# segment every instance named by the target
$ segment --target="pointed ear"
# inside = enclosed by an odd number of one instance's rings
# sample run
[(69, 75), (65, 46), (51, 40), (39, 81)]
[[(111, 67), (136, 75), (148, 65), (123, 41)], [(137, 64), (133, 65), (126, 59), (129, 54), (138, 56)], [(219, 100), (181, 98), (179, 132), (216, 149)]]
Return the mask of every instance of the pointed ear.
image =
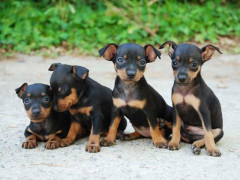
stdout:
[(171, 41), (166, 41), (166, 42), (162, 44), (159, 48), (160, 49), (166, 48), (164, 47), (167, 45), (169, 45), (168, 54), (171, 58), (172, 57), (174, 52), (175, 51), (177, 46), (175, 42)]
[(20, 99), (21, 97), (22, 99), (22, 96), (26, 90), (26, 89), (28, 85), (27, 83), (23, 83), (19, 88), (15, 89), (16, 93)]
[(110, 44), (109, 44), (103, 48), (98, 51), (100, 56), (102, 56), (105, 58), (103, 59), (110, 60), (111, 60), (116, 52), (118, 47), (119, 46), (113, 43), (112, 43)]
[(201, 48), (201, 53), (203, 60), (203, 61), (207, 61), (207, 60), (211, 59), (212, 56), (216, 49), (221, 55), (222, 53), (219, 48), (212, 45), (207, 45)]
[(61, 63), (53, 63), (49, 68), (48, 70), (50, 71), (54, 71)]
[(148, 44), (144, 46), (145, 51), (148, 62), (152, 62), (156, 60), (157, 56), (160, 60), (161, 53), (150, 44)]
[(88, 77), (89, 70), (87, 68), (80, 66), (72, 66), (72, 73), (79, 78), (83, 79), (87, 79), (85, 78)]

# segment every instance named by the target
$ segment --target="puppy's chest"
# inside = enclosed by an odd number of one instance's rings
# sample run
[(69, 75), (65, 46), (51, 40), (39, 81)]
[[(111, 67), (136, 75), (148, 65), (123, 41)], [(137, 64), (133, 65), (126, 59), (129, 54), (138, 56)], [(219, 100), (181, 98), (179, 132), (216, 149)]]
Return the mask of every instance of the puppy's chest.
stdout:
[(114, 93), (113, 101), (114, 105), (118, 108), (132, 108), (143, 109), (145, 107), (146, 103), (146, 99), (142, 97), (141, 96), (139, 92), (133, 89), (123, 89), (120, 94), (119, 92), (115, 94)]

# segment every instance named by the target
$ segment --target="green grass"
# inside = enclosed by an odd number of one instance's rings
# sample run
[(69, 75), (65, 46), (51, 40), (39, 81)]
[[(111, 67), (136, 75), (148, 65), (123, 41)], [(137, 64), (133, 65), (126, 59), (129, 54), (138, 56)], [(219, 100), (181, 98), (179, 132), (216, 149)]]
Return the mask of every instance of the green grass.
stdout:
[(142, 44), (151, 43), (156, 45), (168, 40), (173, 40), (177, 42), (194, 41), (200, 43), (210, 41), (217, 44), (219, 36), (240, 36), (240, 16), (239, 3), (236, 1), (222, 5), (220, 1), (207, 1), (203, 3), (184, 1), (151, 1), (143, 0), (139, 1), (135, 0), (130, 1), (126, 0), (118, 1), (96, 1), (92, 0), (88, 1), (74, 0), (70, 1), (50, 0), (20, 1), (6, 0), (0, 2), (0, 48), (8, 50), (10, 49), (19, 52), (29, 53), (34, 50), (38, 50), (42, 48), (50, 48), (59, 46), (63, 46), (69, 50), (77, 48), (80, 53), (96, 55), (98, 49), (111, 42), (119, 43), (132, 42)]

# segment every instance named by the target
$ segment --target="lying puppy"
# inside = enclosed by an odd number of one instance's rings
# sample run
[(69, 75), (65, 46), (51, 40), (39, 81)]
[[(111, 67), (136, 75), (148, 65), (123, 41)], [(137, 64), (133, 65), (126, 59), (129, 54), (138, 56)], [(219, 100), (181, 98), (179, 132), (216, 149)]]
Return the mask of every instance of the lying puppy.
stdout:
[(35, 148), (37, 145), (37, 141), (47, 141), (45, 147), (45, 148), (50, 149), (55, 149), (59, 147), (61, 139), (66, 137), (70, 126), (70, 120), (69, 122), (70, 115), (68, 112), (64, 112), (60, 113), (56, 112), (51, 109), (52, 100), (50, 86), (43, 84), (38, 84), (40, 83), (29, 85), (25, 82), (22, 86), (16, 89), (16, 93), (18, 97), (22, 99), (25, 109), (30, 120), (30, 124), (27, 127), (24, 134), (27, 139), (22, 145), (23, 148), (28, 149)]
[[(192, 150), (194, 154), (200, 154), (201, 148), (205, 145), (207, 150), (207, 154), (211, 156), (219, 156), (221, 155), (220, 151), (216, 148), (215, 143), (219, 141), (223, 136), (223, 122), (220, 102), (211, 89), (206, 84), (202, 78), (201, 73), (201, 66), (212, 57), (215, 50), (216, 50), (220, 53), (220, 49), (212, 45), (206, 45), (200, 49), (196, 46), (191, 44), (184, 44), (176, 45), (173, 41), (168, 41), (160, 46), (160, 50), (169, 44), (169, 55), (172, 60), (172, 65), (175, 81), (172, 90), (172, 99), (174, 110), (173, 134), (172, 139), (169, 143), (169, 150), (176, 150), (180, 148), (180, 138), (186, 142), (192, 143)], [(180, 133), (181, 126), (183, 131)]]
[[(73, 116), (71, 126), (68, 134), (66, 138), (61, 141), (61, 146), (66, 146), (72, 144), (75, 139), (76, 139), (77, 135), (82, 136), (83, 134), (83, 130), (90, 131), (90, 136), (88, 145), (86, 147), (86, 151), (95, 153), (100, 151), (100, 134), (107, 133), (109, 125), (114, 112), (113, 113), (112, 91), (108, 88), (99, 84), (95, 81), (91, 79), (88, 75), (89, 70), (83, 67), (79, 66), (63, 65), (65, 64), (55, 63), (50, 66), (49, 71), (53, 71), (50, 81), (51, 86), (54, 93), (53, 98), (53, 103), (54, 109), (61, 112), (68, 110), (71, 114)], [(117, 130), (122, 133), (126, 127), (126, 120), (122, 117), (122, 122)]]
[[(143, 76), (147, 63), (153, 62), (158, 56), (160, 59), (160, 52), (151, 45), (147, 45), (143, 47), (136, 44), (128, 43), (119, 46), (115, 44), (110, 44), (98, 51), (101, 57), (102, 56), (107, 60), (112, 61), (117, 75), (113, 92), (113, 101), (115, 108), (114, 114), (107, 137), (101, 141), (101, 146), (109, 146), (113, 144), (116, 138), (116, 132), (122, 116), (126, 116), (132, 124), (135, 132), (127, 134), (122, 137), (123, 140), (131, 140), (143, 137), (151, 137), (155, 146), (159, 148), (167, 148), (167, 142), (165, 136), (167, 136), (171, 133), (172, 111), (172, 107), (168, 106), (160, 94), (149, 85)], [(165, 127), (160, 130), (160, 118), (164, 119), (165, 123), (169, 125), (169, 128)]]

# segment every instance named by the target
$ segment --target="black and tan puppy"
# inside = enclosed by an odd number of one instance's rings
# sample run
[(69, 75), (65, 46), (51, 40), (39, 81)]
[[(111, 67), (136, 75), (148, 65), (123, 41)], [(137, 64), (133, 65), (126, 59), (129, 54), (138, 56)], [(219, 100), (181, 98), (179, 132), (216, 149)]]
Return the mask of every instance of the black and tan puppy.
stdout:
[[(201, 73), (201, 68), (203, 64), (211, 58), (216, 49), (220, 54), (220, 49), (212, 45), (206, 45), (200, 49), (196, 46), (191, 44), (182, 44), (176, 45), (173, 41), (168, 41), (161, 45), (160, 49), (168, 45), (169, 45), (169, 55), (172, 60), (172, 65), (175, 81), (172, 90), (172, 100), (174, 109), (173, 137), (169, 143), (169, 150), (176, 150), (180, 148), (180, 138), (186, 142), (192, 143), (192, 150), (194, 154), (200, 154), (201, 147), (206, 146), (207, 154), (211, 156), (221, 156), (220, 152), (216, 147), (215, 143), (223, 137), (223, 124), (221, 108), (219, 101), (211, 89), (206, 84), (202, 78)], [(181, 134), (180, 132), (181, 126), (182, 127)]]
[(166, 103), (159, 93), (152, 88), (146, 81), (143, 75), (146, 67), (146, 64), (154, 61), (158, 56), (160, 59), (160, 52), (151, 45), (147, 45), (143, 47), (132, 43), (127, 43), (119, 46), (115, 44), (110, 44), (98, 51), (101, 57), (102, 55), (105, 59), (113, 62), (117, 75), (113, 92), (113, 101), (115, 108), (114, 116), (111, 123), (107, 137), (101, 141), (101, 146), (109, 146), (113, 144), (116, 138), (116, 132), (122, 116), (126, 116), (132, 124), (135, 132), (127, 134), (122, 137), (123, 140), (131, 140), (143, 137), (152, 137), (153, 142), (156, 147), (161, 148), (167, 147), (167, 142), (165, 137), (165, 133), (171, 133), (171, 129), (166, 128), (166, 127), (160, 130), (160, 118), (164, 119), (167, 124), (171, 125), (172, 119), (172, 108), (166, 104)]
[[(107, 133), (110, 124), (113, 113), (112, 91), (108, 88), (98, 83), (89, 77), (88, 76), (89, 70), (84, 67), (67, 65), (57, 63), (50, 66), (49, 71), (53, 71), (50, 81), (51, 86), (54, 94), (53, 103), (54, 109), (58, 111), (64, 111), (69, 110), (69, 111), (73, 117), (70, 129), (68, 134), (66, 138), (61, 141), (61, 146), (66, 146), (72, 144), (76, 138), (79, 133), (83, 135), (83, 130), (90, 132), (90, 136), (88, 145), (86, 147), (86, 151), (91, 152), (100, 152), (100, 134)], [(118, 129), (119, 131), (123, 132), (126, 127), (126, 120), (122, 117), (122, 122)]]
[(50, 149), (55, 149), (59, 147), (61, 139), (66, 137), (70, 126), (70, 120), (69, 122), (70, 114), (67, 112), (59, 113), (52, 110), (51, 106), (52, 104), (52, 97), (51, 93), (50, 86), (43, 84), (38, 83), (30, 85), (25, 83), (20, 87), (16, 89), (17, 96), (22, 99), (25, 109), (30, 120), (30, 124), (27, 127), (24, 134), (26, 138), (26, 140), (22, 145), (23, 148), (28, 149), (35, 148), (37, 145), (37, 141), (47, 141), (45, 147), (45, 148)]

